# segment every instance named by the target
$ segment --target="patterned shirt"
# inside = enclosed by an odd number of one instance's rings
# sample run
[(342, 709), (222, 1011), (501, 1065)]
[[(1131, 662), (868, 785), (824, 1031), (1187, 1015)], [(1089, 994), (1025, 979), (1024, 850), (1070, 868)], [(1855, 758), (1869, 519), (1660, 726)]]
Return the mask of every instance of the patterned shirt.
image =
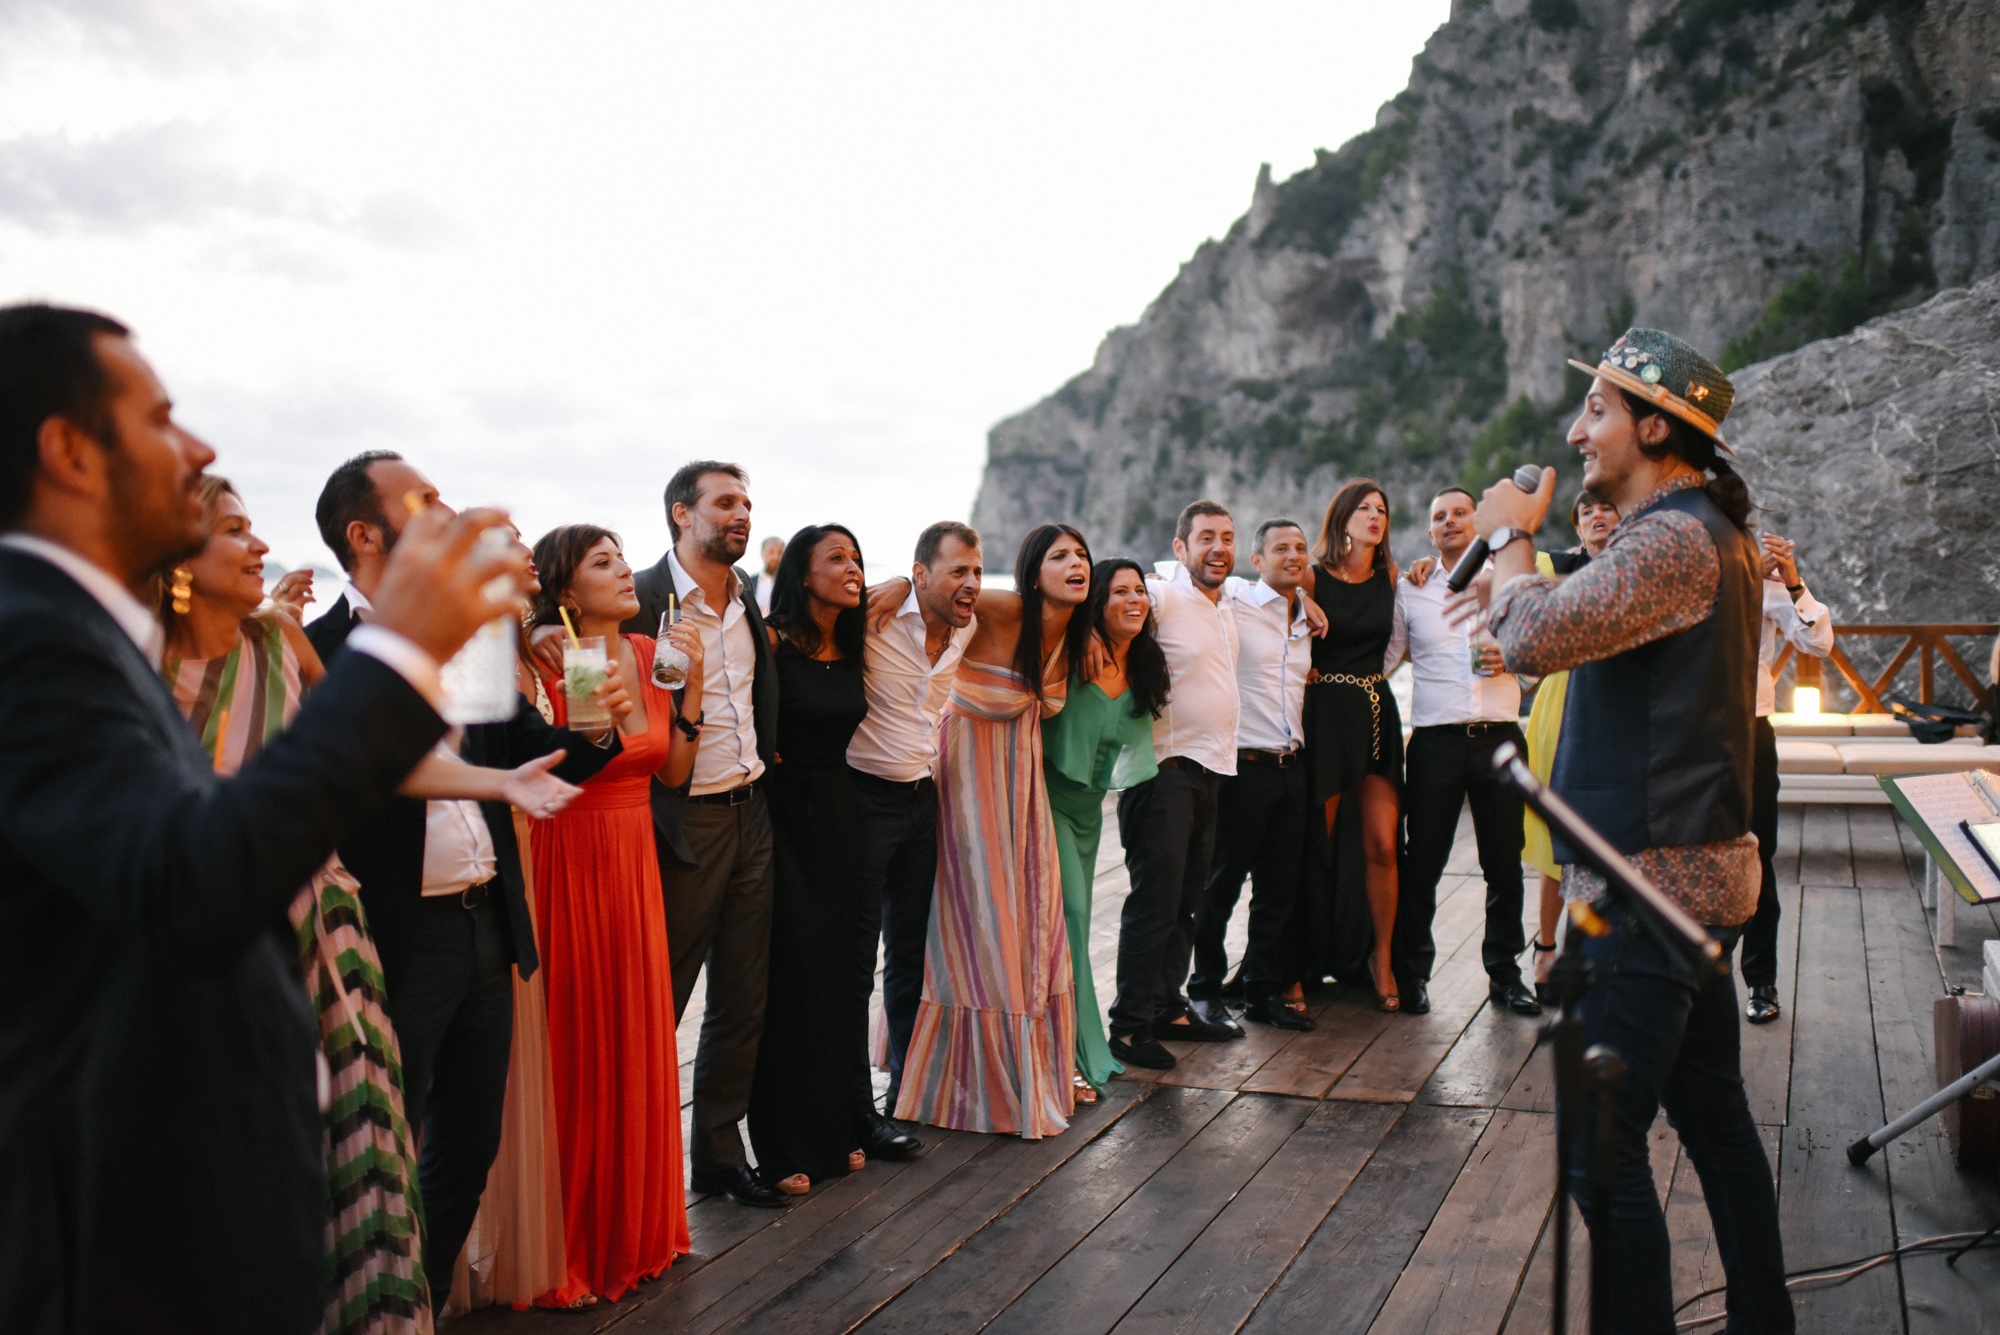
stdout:
[[(1543, 676), (1617, 655), (1696, 625), (1711, 615), (1720, 586), (1721, 561), (1703, 522), (1680, 511), (1652, 512), (1671, 493), (1704, 483), (1702, 475), (1690, 472), (1667, 482), (1645, 497), (1614, 529), (1602, 555), (1562, 581), (1538, 574), (1514, 578), (1494, 595), (1488, 622), (1512, 671)], [(1731, 841), (1643, 850), (1630, 859), (1654, 884), (1704, 924), (1736, 925), (1748, 920), (1755, 908), (1761, 878), (1755, 834), (1746, 834)], [(1566, 899), (1594, 898), (1605, 890), (1603, 876), (1586, 866), (1566, 866), (1561, 889)]]

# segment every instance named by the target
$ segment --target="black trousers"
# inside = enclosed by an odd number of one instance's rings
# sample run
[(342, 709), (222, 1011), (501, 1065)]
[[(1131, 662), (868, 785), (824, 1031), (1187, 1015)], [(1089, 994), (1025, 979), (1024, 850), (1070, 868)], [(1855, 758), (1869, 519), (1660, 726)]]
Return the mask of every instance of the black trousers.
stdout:
[(1186, 1007), (1180, 994), (1192, 956), (1194, 917), (1212, 865), (1219, 795), (1225, 777), (1185, 761), (1190, 767), (1162, 766), (1156, 778), (1121, 793), (1118, 806), (1120, 832), (1131, 887), (1122, 909), (1117, 970), (1117, 995), (1110, 1012), (1110, 1032), (1137, 1040), (1152, 1036), (1156, 1022), (1173, 1021)]
[(662, 849), (661, 868), (678, 1021), (688, 1005), (698, 975), (707, 968), (707, 992), (694, 1069), (693, 1128), (688, 1148), (693, 1169), (748, 1163), (738, 1123), (747, 1115), (768, 999), (768, 976), (774, 883), (772, 829), (766, 796), (760, 790), (738, 806), (689, 803), (683, 817), (683, 831), (698, 860), (690, 867)]
[[(1670, 1335), (1674, 1329), (1670, 1239), (1650, 1165), (1649, 1132), (1662, 1107), (1700, 1181), (1727, 1284), (1728, 1330), (1789, 1335), (1796, 1323), (1788, 1292), (1772, 1170), (1746, 1099), (1740, 1064), (1740, 1021), (1733, 979), (1724, 974), (1693, 982), (1676, 972), (1659, 945), (1624, 908), (1600, 899), (1597, 908), (1613, 929), (1603, 938), (1572, 934), (1570, 950), (1580, 943), (1593, 975), (1581, 1007), (1585, 1045), (1608, 1044), (1626, 1061), (1613, 1102), (1618, 1156), (1607, 1220), (1595, 1221), (1591, 1245), (1606, 1248), (1617, 1283), (1615, 1330)], [(1588, 1167), (1594, 1140), (1595, 1099), (1585, 1099), (1581, 1107), (1564, 1110), (1574, 1120), (1567, 1180), (1580, 1208), (1589, 1211)], [(1709, 928), (1728, 948), (1735, 928)]]
[(1492, 983), (1520, 982), (1519, 955), (1526, 947), (1521, 856), (1524, 845), (1524, 799), (1493, 772), (1492, 752), (1510, 740), (1525, 753), (1525, 742), (1517, 725), (1508, 722), (1470, 738), (1463, 724), (1415, 728), (1408, 747), (1404, 799), (1407, 835), (1392, 953), (1396, 975), (1401, 982), (1427, 981), (1432, 975), (1436, 952), (1432, 933), (1438, 883), (1449, 858), (1462, 805), (1470, 802), (1480, 864), (1487, 888), (1482, 961)]
[(1286, 985), (1285, 935), (1299, 890), (1309, 812), (1309, 784), (1304, 764), (1240, 763), (1238, 775), (1222, 781), (1218, 801), (1214, 856), (1194, 921), (1194, 971), (1187, 984), (1190, 997), (1219, 998), (1228, 968), (1224, 939), (1246, 875), (1252, 876), (1248, 942), (1241, 974), (1245, 1001), (1254, 1002), (1272, 996)]
[(878, 939), (883, 949), (883, 1004), (887, 1030), (892, 1092), (897, 1089), (921, 998), (929, 917), (935, 886), (938, 849), (936, 784), (931, 778), (901, 784), (851, 769), (860, 819), (857, 840), (859, 852), (861, 963), (854, 996), (859, 1022), (852, 1027), (861, 1040), (853, 1055), (857, 1110), (874, 1107), (867, 1015), (873, 989)]
[(1774, 864), (1778, 819), (1779, 776), (1775, 732), (1767, 716), (1756, 720), (1753, 785), (1752, 829), (1760, 846), (1761, 882), (1756, 911), (1742, 933), (1741, 968), (1746, 987), (1771, 986), (1777, 982), (1778, 931), (1780, 912)]
[(513, 975), (498, 904), (492, 897), (469, 911), (456, 896), (425, 899), (401, 941), (380, 943), (387, 994), (384, 1004), (400, 1042), (407, 1123), (424, 1134), (418, 1173), (423, 1204), (425, 1265), (434, 1309), (441, 1312), (449, 1295), (455, 1261), (466, 1240), (499, 1145), (512, 1038)]

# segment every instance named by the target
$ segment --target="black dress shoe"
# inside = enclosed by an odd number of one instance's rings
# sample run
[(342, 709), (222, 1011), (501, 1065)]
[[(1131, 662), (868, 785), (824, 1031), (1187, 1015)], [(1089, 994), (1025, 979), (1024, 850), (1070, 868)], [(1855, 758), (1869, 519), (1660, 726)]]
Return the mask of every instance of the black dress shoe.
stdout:
[(1747, 1020), (1753, 1024), (1765, 1024), (1775, 1021), (1782, 1013), (1775, 985), (1760, 985), (1750, 989), (1745, 1011)]
[(1244, 1030), (1232, 1020), (1227, 1027), (1204, 1019), (1198, 1015), (1190, 1013), (1181, 1020), (1166, 1022), (1156, 1022), (1155, 1031), (1160, 1038), (1181, 1041), (1208, 1042), (1224, 1042), (1244, 1037)]
[(1416, 981), (1401, 985), (1401, 1002), (1400, 1009), (1404, 1014), (1418, 1015), (1429, 1014), (1431, 1007), (1426, 981)]
[(1242, 1027), (1231, 1014), (1226, 1004), (1219, 1000), (1191, 999), (1190, 1004), (1190, 1018), (1223, 1030), (1231, 1037), (1241, 1037), (1244, 1033)]
[(792, 1199), (772, 1186), (764, 1185), (746, 1165), (717, 1165), (693, 1170), (691, 1177), (691, 1190), (706, 1194), (725, 1193), (738, 1204), (761, 1208), (782, 1208)]
[(1177, 1064), (1175, 1056), (1152, 1038), (1135, 1035), (1124, 1037), (1114, 1035), (1109, 1038), (1109, 1047), (1113, 1057), (1126, 1066), (1157, 1070), (1171, 1070)]
[(1540, 1016), (1543, 1012), (1542, 1002), (1517, 978), (1504, 983), (1495, 981), (1490, 985), (1489, 998), (1494, 1004), (1504, 1006), (1515, 1014), (1525, 1016)]
[(911, 1159), (921, 1153), (922, 1143), (917, 1137), (901, 1130), (894, 1123), (870, 1110), (855, 1117), (855, 1130), (859, 1138), (859, 1148), (863, 1150), (869, 1159), (896, 1161)]
[(1288, 1031), (1301, 1032), (1314, 1029), (1315, 1025), (1311, 1018), (1290, 1009), (1275, 997), (1266, 997), (1250, 1003), (1241, 1015), (1244, 1020)]

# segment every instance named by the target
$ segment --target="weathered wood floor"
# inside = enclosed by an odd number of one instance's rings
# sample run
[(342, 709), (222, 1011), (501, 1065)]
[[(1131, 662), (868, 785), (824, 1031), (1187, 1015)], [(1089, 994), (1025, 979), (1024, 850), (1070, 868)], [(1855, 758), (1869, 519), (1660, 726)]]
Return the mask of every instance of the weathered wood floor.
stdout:
[[(1040, 1142), (924, 1129), (925, 1155), (830, 1183), (781, 1213), (748, 1210), (714, 1197), (691, 1204), (694, 1255), (618, 1304), (583, 1316), (485, 1311), (449, 1323), (460, 1332), (891, 1332), (1522, 1332), (1549, 1328), (1551, 1086), (1546, 1052), (1535, 1052), (1536, 1024), (1489, 1008), (1477, 950), (1483, 898), (1467, 823), (1441, 890), (1432, 1014), (1381, 1016), (1351, 991), (1317, 997), (1318, 1029), (1296, 1037), (1257, 1027), (1235, 1044), (1175, 1046), (1182, 1064), (1156, 1081), (1121, 1080), (1065, 1134)], [(1955, 1170), (1936, 1121), (1907, 1136), (1861, 1171), (1846, 1163), (1845, 1145), (1932, 1091), (1930, 1013), (1944, 978), (1977, 989), (1979, 942), (2000, 933), (1989, 909), (1960, 907), (1958, 949), (1938, 953), (1916, 890), (1922, 855), (1887, 807), (1786, 808), (1780, 878), (1785, 885), (1780, 1023), (1743, 1031), (1747, 1085), (1777, 1176), (1789, 1268), (1822, 1265), (2000, 1221), (2000, 1188)], [(1938, 1255), (1903, 1259), (1839, 1285), (1797, 1292), (1801, 1331), (2000, 1331), (2000, 1253), (1977, 1252), (1950, 1269)], [(1677, 1296), (1688, 1297), (1722, 1281), (1699, 1185), (1663, 1118), (1655, 1129), (1654, 1165), (1675, 1246)], [(1093, 961), (1107, 999), (1124, 876), (1112, 834), (1098, 874)], [(692, 1059), (697, 1014), (681, 1028), (682, 1056)], [(1584, 1244), (1579, 1226), (1575, 1293), (1582, 1296)], [(1720, 1313), (1712, 1298), (1682, 1315)]]

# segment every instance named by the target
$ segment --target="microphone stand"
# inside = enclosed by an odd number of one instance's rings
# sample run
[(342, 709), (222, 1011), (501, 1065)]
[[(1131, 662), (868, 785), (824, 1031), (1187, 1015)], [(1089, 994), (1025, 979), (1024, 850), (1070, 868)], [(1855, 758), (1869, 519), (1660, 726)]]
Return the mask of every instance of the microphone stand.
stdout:
[[(1570, 1161), (1573, 1112), (1589, 1097), (1596, 1103), (1595, 1137), (1585, 1167), (1591, 1236), (1590, 1330), (1607, 1330), (1612, 1284), (1600, 1226), (1608, 1218), (1611, 1188), (1616, 1174), (1615, 1096), (1626, 1067), (1620, 1055), (1606, 1044), (1584, 1048), (1580, 1005), (1592, 979), (1581, 950), (1565, 948), (1552, 970), (1550, 981), (1559, 1001), (1559, 1015), (1544, 1030), (1552, 1049), (1557, 1087), (1552, 1318), (1557, 1335), (1567, 1332), (1569, 1260), (1567, 1167)], [(1609, 898), (1624, 906), (1665, 951), (1673, 967), (1691, 977), (1727, 972), (1727, 956), (1701, 925), (1664, 894), (1561, 799), (1536, 778), (1512, 743), (1503, 743), (1492, 756), (1494, 769), (1584, 860), (1606, 878)], [(1592, 936), (1611, 930), (1592, 909), (1580, 904), (1572, 906), (1572, 924)]]

